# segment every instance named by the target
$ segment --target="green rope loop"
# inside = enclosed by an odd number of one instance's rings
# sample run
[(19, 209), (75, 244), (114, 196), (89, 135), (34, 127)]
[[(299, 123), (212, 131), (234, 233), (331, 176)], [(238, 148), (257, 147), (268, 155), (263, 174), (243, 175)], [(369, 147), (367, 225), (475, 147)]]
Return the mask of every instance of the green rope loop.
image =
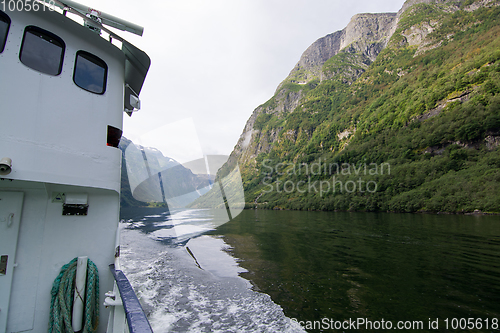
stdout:
[[(62, 267), (60, 272), (53, 284), (51, 292), (51, 300), (49, 326), (48, 333), (74, 333), (72, 326), (72, 317), (73, 299), (75, 290), (76, 270), (78, 257), (74, 259)], [(96, 265), (90, 260), (88, 260), (87, 267), (87, 277), (84, 310), (84, 324), (81, 333), (92, 333), (96, 331), (99, 323), (99, 284), (98, 271)]]

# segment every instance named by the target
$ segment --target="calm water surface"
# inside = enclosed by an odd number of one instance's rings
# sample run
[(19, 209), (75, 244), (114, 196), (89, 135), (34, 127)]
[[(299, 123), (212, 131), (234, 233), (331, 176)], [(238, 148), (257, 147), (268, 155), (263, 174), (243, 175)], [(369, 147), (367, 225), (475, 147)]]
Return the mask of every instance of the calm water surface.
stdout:
[[(248, 325), (243, 331), (274, 332), (300, 331), (290, 317), (302, 321), (313, 321), (327, 318), (340, 321), (361, 318), (373, 321), (421, 321), (426, 325), (424, 331), (445, 331), (445, 318), (482, 318), (491, 324), (494, 318), (500, 318), (500, 216), (470, 216), (315, 212), (245, 210), (232, 221), (214, 228), (210, 228), (210, 220), (215, 218), (211, 211), (180, 212), (185, 220), (159, 215), (152, 218), (129, 215), (126, 225), (129, 237), (147, 236), (158, 244), (158, 250), (148, 251), (142, 255), (156, 258), (163, 248), (169, 256), (175, 256), (176, 251), (184, 251), (183, 265), (208, 274), (217, 281), (244, 281), (237, 290), (247, 292), (255, 311), (240, 321), (229, 324), (220, 331), (235, 332)], [(259, 312), (274, 314), (273, 322), (279, 322), (278, 327), (264, 321), (258, 328), (249, 324)], [(219, 320), (244, 311), (246, 307), (242, 306), (233, 313), (212, 318), (200, 331), (210, 331)], [(187, 325), (179, 326), (179, 317), (169, 320), (171, 331), (182, 331)], [(128, 243), (129, 260), (135, 259), (137, 242)], [(439, 319), (439, 330), (427, 330), (429, 320)], [(184, 232), (178, 235), (172, 231), (181, 224)], [(140, 280), (143, 285), (148, 278), (143, 275)], [(193, 279), (191, 283), (205, 283), (201, 280)], [(482, 331), (497, 331), (483, 327)], [(166, 285), (162, 293), (169, 293)], [(168, 316), (168, 309), (164, 308), (164, 315)]]
[(313, 212), (277, 211), (257, 211), (247, 210), (233, 221), (221, 226), (210, 234), (222, 236), (225, 242), (231, 246), (231, 254), (241, 259), (240, 265), (248, 270), (243, 276), (281, 305), (288, 316), (302, 320), (319, 320), (325, 317), (340, 320), (363, 317), (372, 320), (414, 321), (421, 320), (428, 324), (429, 318), (500, 318), (500, 216), (472, 216)]

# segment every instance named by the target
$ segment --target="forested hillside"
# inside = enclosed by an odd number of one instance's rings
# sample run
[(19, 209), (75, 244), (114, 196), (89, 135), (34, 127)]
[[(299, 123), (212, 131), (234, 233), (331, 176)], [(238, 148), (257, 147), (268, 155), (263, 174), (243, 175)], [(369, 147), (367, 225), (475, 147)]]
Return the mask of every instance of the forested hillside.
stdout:
[[(219, 178), (238, 163), (242, 175), (247, 206), (253, 208), (369, 211), (432, 212), (500, 212), (500, 13), (499, 1), (413, 1), (407, 3), (397, 14), (369, 14), (354, 17), (349, 26), (342, 31), (324, 38), (312, 45), (320, 51), (308, 50), (271, 99), (256, 109), (249, 120), (228, 162), (219, 172)], [(307, 62), (314, 54), (324, 54), (327, 47), (336, 48), (326, 59)], [(335, 42), (324, 44), (327, 37)]]

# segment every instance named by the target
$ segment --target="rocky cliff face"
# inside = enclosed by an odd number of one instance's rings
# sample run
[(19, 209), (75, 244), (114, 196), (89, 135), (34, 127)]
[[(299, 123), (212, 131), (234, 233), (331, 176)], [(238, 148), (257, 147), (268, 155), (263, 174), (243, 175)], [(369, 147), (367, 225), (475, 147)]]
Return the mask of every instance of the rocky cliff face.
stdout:
[(358, 14), (353, 17), (347, 27), (340, 31), (335, 32), (317, 40), (303, 53), (299, 61), (292, 70), (287, 78), (277, 87), (277, 93), (280, 91), (284, 84), (288, 82), (300, 84), (305, 84), (315, 79), (324, 80), (324, 76), (323, 65), (331, 58), (343, 50), (349, 53), (362, 55), (369, 59), (369, 61), (374, 61), (376, 57), (387, 44), (397, 15), (396, 13), (383, 13), (381, 14)]
[(261, 152), (268, 153), (283, 128), (278, 126), (271, 131), (263, 133), (256, 124), (261, 120), (265, 120), (272, 116), (279, 119), (292, 112), (301, 104), (307, 92), (323, 81), (335, 79), (350, 85), (362, 74), (388, 44), (392, 36), (397, 32), (402, 36), (401, 44), (419, 47), (417, 54), (436, 47), (441, 44), (426, 42), (426, 37), (438, 26), (438, 22), (419, 23), (410, 27), (403, 27), (399, 24), (407, 10), (418, 4), (427, 4), (431, 3), (440, 5), (443, 11), (452, 12), (460, 9), (475, 10), (477, 6), (485, 6), (493, 0), (483, 0), (480, 5), (476, 2), (463, 8), (463, 4), (468, 0), (407, 0), (398, 13), (364, 14), (354, 15), (346, 28), (323, 37), (314, 42), (302, 55), (300, 59), (288, 76), (277, 88), (275, 94), (269, 101), (255, 109), (247, 122), (238, 142), (230, 156), (226, 166), (222, 168), (222, 172), (230, 169), (237, 163), (241, 164), (253, 163), (256, 156)]
[[(229, 161), (218, 173), (218, 177), (224, 176), (238, 162), (248, 208), (354, 211), (429, 212), (500, 212), (500, 186), (496, 180), (500, 179), (500, 51), (500, 0), (409, 0), (397, 14), (363, 14), (354, 16), (345, 29), (321, 38), (308, 48), (272, 98), (253, 112)], [(369, 183), (372, 188), (362, 187)], [(391, 170), (382, 171), (383, 166)]]
[(232, 166), (237, 162), (242, 163), (247, 163), (257, 156), (261, 152), (267, 152), (280, 132), (279, 128), (271, 133), (262, 133), (254, 126), (257, 119), (262, 113), (280, 116), (293, 111), (298, 106), (306, 91), (322, 80), (329, 79), (341, 73), (323, 68), (326, 62), (341, 51), (354, 55), (354, 63), (357, 68), (351, 71), (343, 71), (343, 74), (348, 74), (350, 82), (357, 79), (382, 50), (387, 44), (393, 32), (398, 14), (394, 13), (382, 13), (380, 14), (358, 14), (353, 17), (347, 27), (340, 31), (335, 32), (317, 40), (304, 52), (296, 65), (285, 80), (278, 86), (274, 96), (266, 103), (256, 108), (247, 122), (242, 134), (229, 159), (228, 164)]

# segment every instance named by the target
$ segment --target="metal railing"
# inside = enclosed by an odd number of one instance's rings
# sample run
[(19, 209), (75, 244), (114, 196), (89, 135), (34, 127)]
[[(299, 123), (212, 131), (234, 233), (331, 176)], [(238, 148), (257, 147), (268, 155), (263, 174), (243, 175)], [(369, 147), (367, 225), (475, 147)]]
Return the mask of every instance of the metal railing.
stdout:
[(109, 267), (113, 275), (120, 294), (120, 297), (123, 304), (130, 333), (153, 333), (152, 329), (147, 318), (137, 297), (130, 283), (122, 271), (115, 269), (115, 264), (110, 264)]

